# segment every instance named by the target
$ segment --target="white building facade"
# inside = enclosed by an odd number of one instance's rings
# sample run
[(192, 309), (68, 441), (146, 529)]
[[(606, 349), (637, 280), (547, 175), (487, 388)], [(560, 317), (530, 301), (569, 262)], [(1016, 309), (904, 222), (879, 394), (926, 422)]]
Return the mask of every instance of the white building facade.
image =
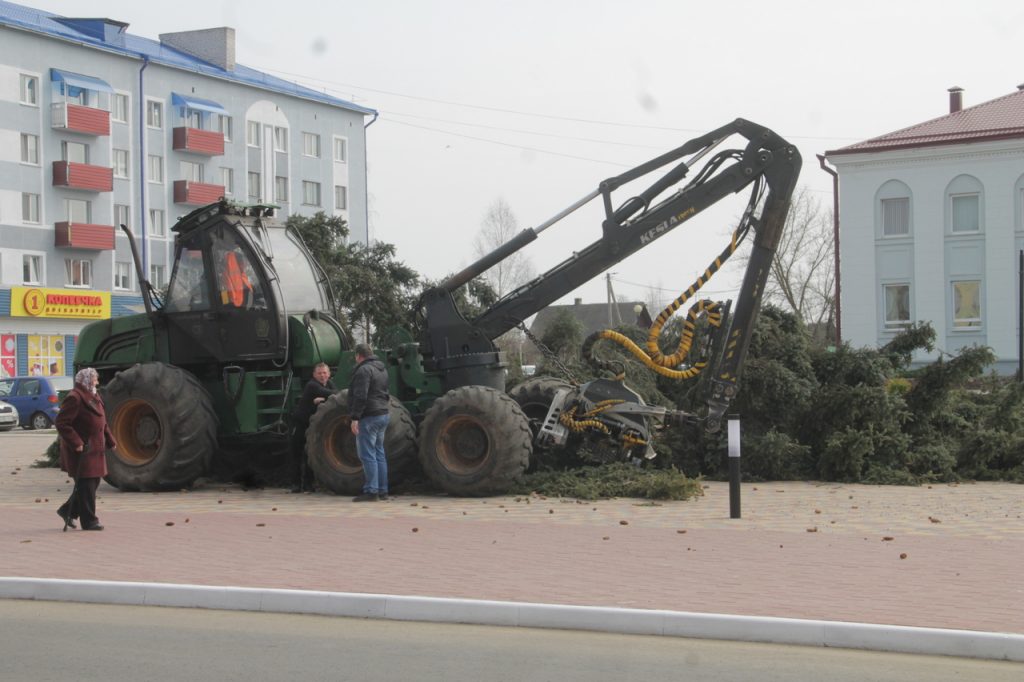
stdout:
[(901, 329), (913, 321), (929, 321), (936, 331), (936, 352), (917, 354), (915, 363), (931, 362), (941, 350), (951, 353), (974, 344), (991, 346), (998, 359), (994, 368), (1003, 375), (1017, 371), (1019, 346), (1019, 258), (1024, 245), (1024, 90), (964, 110), (960, 106), (961, 90), (951, 89), (949, 115), (825, 154), (839, 172), (841, 241), (842, 338), (855, 347), (885, 345)]
[(243, 203), (270, 203), (280, 206), (279, 217), (322, 212), (346, 219), (352, 240), (367, 241), (366, 129), (376, 112), (235, 63), (235, 33), (228, 27), (164, 34), (157, 41), (130, 35), (126, 23), (109, 19), (69, 18), (0, 0), (0, 374), (9, 375), (69, 373), (77, 333), (87, 322), (140, 310), (139, 283), (127, 238), (117, 226), (129, 225), (140, 244), (144, 275), (157, 289), (167, 284), (173, 263), (174, 235), (170, 229), (179, 217), (222, 197)]

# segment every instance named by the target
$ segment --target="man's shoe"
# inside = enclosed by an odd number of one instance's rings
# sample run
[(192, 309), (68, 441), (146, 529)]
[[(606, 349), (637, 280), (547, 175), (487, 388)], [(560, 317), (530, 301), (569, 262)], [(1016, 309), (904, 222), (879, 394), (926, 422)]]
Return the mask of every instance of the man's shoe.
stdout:
[(385, 501), (389, 499), (389, 495), (386, 493), (379, 493), (378, 495), (378, 499), (382, 501)]
[(379, 496), (374, 493), (363, 493), (353, 498), (353, 502), (362, 502), (379, 501)]
[(89, 531), (102, 531), (104, 528), (104, 526), (96, 522), (95, 524), (88, 526), (83, 525), (82, 530)]
[(70, 515), (66, 516), (64, 515), (66, 514), (59, 509), (58, 508), (57, 513), (64, 521), (64, 526), (63, 530), (66, 532), (67, 528), (77, 529), (77, 526), (73, 519)]

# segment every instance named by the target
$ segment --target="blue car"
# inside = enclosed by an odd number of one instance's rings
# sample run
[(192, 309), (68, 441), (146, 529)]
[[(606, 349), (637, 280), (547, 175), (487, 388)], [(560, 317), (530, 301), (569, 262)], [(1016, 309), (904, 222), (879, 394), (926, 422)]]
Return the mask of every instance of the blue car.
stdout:
[(60, 400), (73, 386), (73, 378), (66, 376), (26, 376), (0, 379), (0, 399), (10, 404), (16, 409), (19, 416), (19, 424), (26, 429), (46, 429), (52, 426), (59, 411)]

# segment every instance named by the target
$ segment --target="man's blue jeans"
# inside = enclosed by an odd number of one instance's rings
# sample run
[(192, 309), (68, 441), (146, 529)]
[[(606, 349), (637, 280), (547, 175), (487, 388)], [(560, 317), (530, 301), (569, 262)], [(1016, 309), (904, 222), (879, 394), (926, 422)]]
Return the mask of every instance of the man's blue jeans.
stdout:
[(357, 452), (363, 466), (364, 474), (364, 479), (363, 493), (388, 494), (388, 475), (384, 444), (385, 440), (385, 434), (389, 421), (389, 414), (374, 416), (365, 416), (358, 421), (359, 432), (356, 438)]

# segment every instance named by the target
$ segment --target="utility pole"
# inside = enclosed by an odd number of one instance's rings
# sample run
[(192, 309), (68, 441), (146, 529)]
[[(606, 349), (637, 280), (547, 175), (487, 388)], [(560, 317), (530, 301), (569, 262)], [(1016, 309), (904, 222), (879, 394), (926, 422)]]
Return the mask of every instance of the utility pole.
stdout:
[(618, 306), (612, 283), (611, 276), (616, 273), (608, 272), (606, 276), (608, 315), (608, 322), (609, 328), (614, 328), (622, 325), (621, 315)]

